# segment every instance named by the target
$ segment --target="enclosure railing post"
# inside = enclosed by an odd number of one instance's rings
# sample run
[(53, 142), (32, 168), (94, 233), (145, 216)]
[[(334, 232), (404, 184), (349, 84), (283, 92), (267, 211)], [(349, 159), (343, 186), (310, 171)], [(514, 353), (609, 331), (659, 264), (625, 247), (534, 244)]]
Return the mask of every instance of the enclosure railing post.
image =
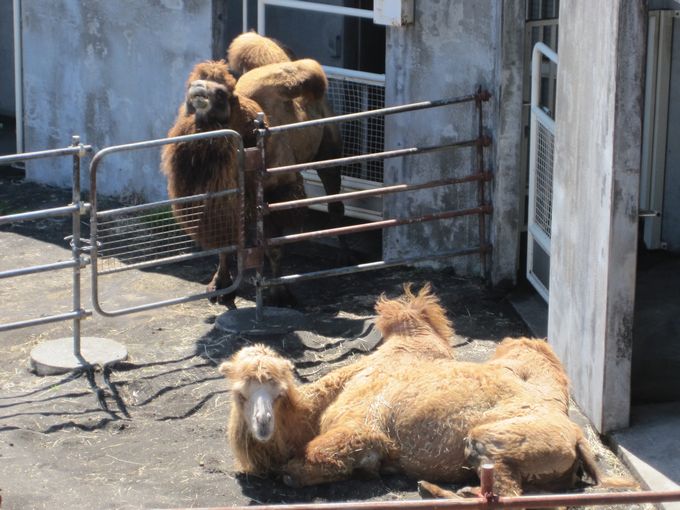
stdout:
[(490, 463), (481, 464), (479, 478), (480, 476), (480, 496), (486, 499), (489, 503), (497, 501), (497, 497), (494, 493), (494, 484), (493, 480), (494, 474), (494, 464)]
[[(82, 316), (80, 315), (83, 311), (81, 305), (81, 266), (82, 262), (81, 255), (80, 239), (81, 233), (80, 222), (80, 218), (82, 210), (81, 197), (80, 168), (80, 162), (85, 149), (73, 155), (72, 199), (72, 205), (77, 206), (72, 213), (72, 236), (70, 242), (72, 256), (74, 263), (72, 272), (73, 300), (73, 311), (80, 314), (73, 319), (73, 354), (79, 361), (84, 362), (81, 353), (81, 322)], [(82, 147), (79, 136), (72, 136), (72, 147)]]
[[(256, 122), (257, 126), (257, 146), (260, 157), (260, 163), (255, 173), (256, 193), (255, 207), (256, 221), (256, 237), (255, 242), (258, 249), (264, 253), (265, 247), (264, 216), (265, 211), (264, 200), (264, 181), (266, 174), (265, 139), (267, 135), (267, 131), (264, 122), (264, 113), (258, 113)], [(263, 320), (263, 284), (264, 257), (260, 257), (260, 261), (256, 269), (255, 285), (256, 293), (256, 300), (255, 321), (259, 323)]]
[[(476, 92), (475, 100), (478, 128), (478, 140), (476, 148), (476, 170), (478, 174), (484, 172), (484, 147), (490, 143), (490, 139), (484, 134), (483, 119), (483, 102), (490, 100), (490, 93), (479, 86)], [(480, 213), (478, 218), (479, 226), (479, 247), (486, 245), (486, 227), (485, 223), (486, 219), (485, 214)], [(478, 206), (482, 207), (486, 205), (486, 198), (485, 181), (478, 181), (477, 197)], [(487, 275), (487, 256), (485, 250), (480, 250), (480, 258), (481, 274), (484, 279)]]

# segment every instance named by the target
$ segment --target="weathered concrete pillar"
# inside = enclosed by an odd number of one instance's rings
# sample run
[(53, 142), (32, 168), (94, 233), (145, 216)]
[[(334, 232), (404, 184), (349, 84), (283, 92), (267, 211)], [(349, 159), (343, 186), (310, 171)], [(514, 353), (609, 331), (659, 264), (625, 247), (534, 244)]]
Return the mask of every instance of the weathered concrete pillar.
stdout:
[(646, 16), (643, 0), (596, 2), (588, 0), (571, 0), (561, 3), (555, 153), (548, 337), (566, 366), (571, 381), (574, 398), (599, 430), (603, 432), (626, 426), (629, 418), (630, 372), (635, 281), (641, 136), (643, 68), (645, 46)]

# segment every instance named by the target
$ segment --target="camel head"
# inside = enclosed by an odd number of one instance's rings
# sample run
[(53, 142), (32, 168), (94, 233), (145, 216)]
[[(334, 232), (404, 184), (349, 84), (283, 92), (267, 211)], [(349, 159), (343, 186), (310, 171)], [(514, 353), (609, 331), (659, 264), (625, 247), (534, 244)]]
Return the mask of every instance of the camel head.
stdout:
[(263, 345), (253, 345), (241, 349), (228, 361), (221, 364), (218, 370), (231, 382), (232, 402), (232, 414), (237, 413), (251, 436), (259, 442), (266, 442), (273, 438), (277, 428), (276, 419), (281, 413), (281, 407), (290, 399), (295, 386), (292, 363), (278, 355), (271, 349)]
[(194, 115), (197, 128), (203, 129), (212, 129), (227, 125), (230, 119), (234, 97), (235, 80), (229, 72), (226, 62), (221, 61), (207, 61), (197, 64), (190, 75), (187, 84), (187, 90), (185, 107), (187, 115)]

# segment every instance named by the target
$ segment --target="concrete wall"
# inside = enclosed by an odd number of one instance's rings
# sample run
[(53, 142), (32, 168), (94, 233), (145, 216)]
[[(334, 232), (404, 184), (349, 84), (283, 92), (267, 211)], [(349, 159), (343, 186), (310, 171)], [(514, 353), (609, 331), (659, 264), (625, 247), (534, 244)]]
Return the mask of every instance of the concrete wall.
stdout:
[[(82, 141), (98, 148), (106, 146), (162, 137), (166, 135), (182, 99), (185, 81), (192, 66), (198, 61), (211, 57), (211, 2), (204, 0), (155, 0), (150, 2), (95, 0), (84, 2), (77, 0), (30, 0), (22, 2), (25, 150), (30, 151), (68, 146), (72, 134), (79, 134)], [(165, 179), (159, 172), (159, 149), (112, 156), (106, 159), (97, 180), (99, 193), (129, 197), (131, 201), (160, 199), (165, 196)], [(71, 161), (63, 159), (27, 163), (27, 177), (32, 180), (62, 186), (71, 186)]]
[[(521, 106), (521, 40), (517, 34), (523, 31), (520, 1), (498, 2), (494, 0), (461, 0), (454, 2), (440, 2), (436, 0), (421, 0), (415, 4), (415, 24), (403, 27), (388, 28), (386, 66), (386, 106), (472, 94), (480, 85), (493, 93), (493, 100), (485, 106), (485, 126), (494, 139), (494, 146), (485, 152), (487, 166), (497, 172), (493, 198), (498, 201), (498, 214), (514, 232), (506, 237), (497, 224), (493, 230), (493, 240), (498, 243), (494, 252), (496, 270), (491, 271), (497, 280), (514, 279), (516, 268), (518, 198), (517, 194), (520, 125), (521, 115), (509, 115), (510, 110), (500, 113), (499, 98), (502, 92), (508, 94), (508, 104), (519, 113)], [(386, 148), (394, 148), (432, 145), (477, 137), (477, 125), (474, 104), (389, 116), (385, 125)], [(464, 219), (448, 220), (388, 229), (383, 238), (385, 259), (414, 256), (476, 246), (479, 242), (477, 216)], [(385, 161), (385, 183), (422, 182), (433, 179), (467, 175), (474, 171), (475, 149), (467, 149)], [(421, 215), (437, 211), (467, 208), (477, 206), (476, 183), (455, 187), (438, 188), (402, 196), (386, 197), (383, 202), (387, 218)], [(480, 274), (479, 257), (466, 257), (454, 260), (453, 266), (463, 274)], [(503, 150), (503, 169), (498, 168), (499, 134)], [(512, 23), (503, 24), (504, 3)], [(502, 45), (512, 33), (507, 49)], [(499, 114), (502, 118), (499, 129)]]
[(571, 381), (574, 398), (600, 432), (627, 426), (629, 413), (633, 305), (635, 284), (638, 198), (640, 165), (643, 67), (645, 53), (646, 13), (643, 0), (613, 0), (606, 2), (573, 0), (561, 3), (556, 129), (548, 338), (565, 364)]
[(3, 71), (2, 79), (0, 79), (0, 115), (15, 116), (14, 63), (13, 24), (13, 7), (11, 1), (7, 0), (0, 2), (0, 67)]

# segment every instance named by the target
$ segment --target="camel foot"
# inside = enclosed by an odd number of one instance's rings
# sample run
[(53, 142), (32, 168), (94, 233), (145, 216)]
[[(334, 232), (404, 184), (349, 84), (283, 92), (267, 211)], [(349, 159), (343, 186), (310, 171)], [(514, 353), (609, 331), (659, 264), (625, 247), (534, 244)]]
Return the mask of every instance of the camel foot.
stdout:
[(462, 498), (476, 498), (481, 497), (480, 487), (472, 487), (468, 486), (460, 489), (455, 493)]
[(418, 481), (417, 485), (419, 494), (422, 499), (460, 499), (459, 495), (452, 491), (444, 489), (438, 485), (425, 481)]
[[(235, 304), (236, 292), (230, 292), (217, 296), (213, 296), (209, 298), (209, 301), (214, 304), (218, 304), (223, 305), (230, 308), (234, 308)], [(218, 280), (217, 276), (215, 276), (206, 288), (206, 292), (213, 292), (227, 287), (232, 284), (229, 281), (226, 285)]]
[(282, 480), (285, 485), (292, 488), (300, 488), (301, 486), (292, 476), (288, 474), (284, 474), (282, 477)]
[(299, 304), (296, 298), (286, 285), (279, 286), (272, 287), (264, 297), (264, 302), (265, 306), (290, 308), (294, 308)]

